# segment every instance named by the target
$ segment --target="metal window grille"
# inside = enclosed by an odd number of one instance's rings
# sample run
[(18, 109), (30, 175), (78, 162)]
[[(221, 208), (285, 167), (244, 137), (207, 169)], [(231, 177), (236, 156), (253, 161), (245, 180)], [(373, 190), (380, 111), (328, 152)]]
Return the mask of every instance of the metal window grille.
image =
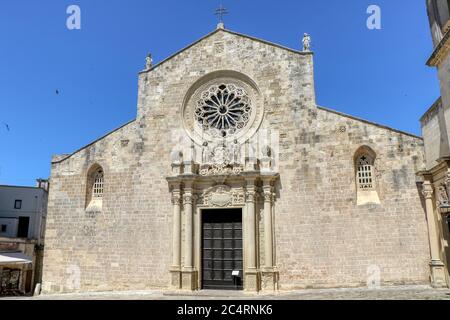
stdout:
[(100, 198), (103, 196), (104, 178), (103, 172), (104, 171), (100, 170), (95, 174), (94, 178), (93, 191), (93, 197), (96, 198)]
[(374, 188), (373, 171), (373, 162), (370, 158), (366, 156), (363, 156), (358, 159), (357, 166), (357, 177), (358, 185), (359, 189), (367, 190), (368, 189), (372, 189)]

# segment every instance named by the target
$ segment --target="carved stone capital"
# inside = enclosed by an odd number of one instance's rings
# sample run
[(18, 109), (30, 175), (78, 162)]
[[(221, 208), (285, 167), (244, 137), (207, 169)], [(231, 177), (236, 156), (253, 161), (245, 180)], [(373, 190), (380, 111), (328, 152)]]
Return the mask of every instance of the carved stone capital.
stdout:
[(180, 193), (172, 193), (172, 195), (171, 200), (173, 205), (180, 204), (181, 202), (181, 197)]
[(184, 194), (183, 197), (183, 203), (186, 205), (192, 205), (194, 200), (194, 196), (192, 194), (188, 193), (189, 194)]
[(254, 203), (256, 200), (256, 191), (254, 190), (247, 190), (246, 195), (246, 202), (249, 203)]
[(245, 202), (245, 195), (243, 190), (237, 190), (232, 193), (233, 203), (235, 205), (243, 205)]
[(266, 202), (271, 203), (273, 199), (273, 195), (272, 192), (268, 191), (269, 192), (264, 192), (263, 194), (265, 203)]
[(426, 200), (427, 199), (432, 199), (433, 195), (433, 188), (430, 182), (427, 181), (423, 183), (423, 188), (422, 193)]
[(265, 202), (272, 202), (273, 193), (272, 191), (273, 189), (271, 185), (266, 183), (265, 184), (262, 189), (262, 193)]

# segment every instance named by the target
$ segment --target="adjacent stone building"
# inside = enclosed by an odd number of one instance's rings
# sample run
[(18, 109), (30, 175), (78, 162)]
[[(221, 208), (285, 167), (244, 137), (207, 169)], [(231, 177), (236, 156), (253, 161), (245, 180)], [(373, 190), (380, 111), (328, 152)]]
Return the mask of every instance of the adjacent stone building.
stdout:
[(429, 233), (431, 253), (432, 282), (435, 287), (442, 287), (450, 285), (449, 270), (450, 254), (448, 242), (449, 238), (449, 219), (450, 207), (449, 202), (450, 178), (450, 85), (450, 1), (434, 0), (426, 0), (433, 42), (433, 52), (427, 63), (428, 66), (437, 68), (441, 92), (441, 96), (421, 118), (421, 122), (425, 146), (426, 164), (426, 170), (420, 173), (424, 176), (424, 189), (429, 227)]
[(406, 284), (427, 284), (430, 280), (430, 255), (425, 206), (420, 179), (415, 173), (424, 168), (423, 140), (419, 137), (318, 106), (314, 89), (313, 53), (309, 51), (309, 36), (305, 36), (303, 52), (230, 31), (219, 25), (215, 31), (156, 65), (148, 56), (146, 69), (139, 74), (138, 108), (136, 119), (72, 154), (55, 156), (52, 163), (46, 243), (43, 289), (46, 293), (80, 291), (156, 289), (244, 289), (250, 291), (266, 291), (305, 288)]
[(48, 188), (48, 181), (39, 178), (35, 187), (10, 186), (0, 185), (0, 296), (7, 295), (17, 295), (33, 293), (36, 284), (41, 283), (42, 277), (42, 266), (44, 242), (44, 233), (47, 210)]

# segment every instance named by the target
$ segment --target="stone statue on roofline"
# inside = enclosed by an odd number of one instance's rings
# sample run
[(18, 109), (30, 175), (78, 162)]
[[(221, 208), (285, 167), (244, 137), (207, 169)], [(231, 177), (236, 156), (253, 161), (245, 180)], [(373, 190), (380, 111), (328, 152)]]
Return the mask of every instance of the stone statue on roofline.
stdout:
[(152, 55), (149, 53), (146, 58), (146, 70), (148, 70), (152, 68), (153, 64), (153, 62)]
[(304, 33), (303, 40), (302, 39), (303, 47), (303, 51), (305, 52), (309, 52), (311, 48), (311, 38), (309, 34), (308, 33)]

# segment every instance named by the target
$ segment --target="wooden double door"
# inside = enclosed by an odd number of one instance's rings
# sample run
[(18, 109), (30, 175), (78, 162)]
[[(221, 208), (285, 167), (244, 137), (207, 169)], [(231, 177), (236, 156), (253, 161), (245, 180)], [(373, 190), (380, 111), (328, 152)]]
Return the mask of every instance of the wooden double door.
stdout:
[(243, 290), (243, 254), (242, 209), (219, 209), (217, 210), (202, 210), (202, 289), (233, 290)]

